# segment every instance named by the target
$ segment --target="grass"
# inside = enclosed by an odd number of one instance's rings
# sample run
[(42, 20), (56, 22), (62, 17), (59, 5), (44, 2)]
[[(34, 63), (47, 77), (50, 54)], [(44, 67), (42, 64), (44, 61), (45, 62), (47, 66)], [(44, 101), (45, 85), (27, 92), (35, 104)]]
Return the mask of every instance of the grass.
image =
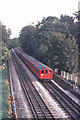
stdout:
[(1, 117), (4, 118), (8, 118), (9, 117), (8, 110), (9, 112), (9, 107), (10, 107), (8, 103), (9, 90), (9, 86), (6, 82), (7, 78), (7, 68), (3, 68), (5, 69), (1, 70), (2, 74), (2, 79), (0, 76), (0, 83), (2, 83), (1, 87), (2, 89), (2, 95), (1, 96), (3, 97), (0, 97), (1, 108), (0, 113), (0, 119)]
[(0, 120), (1, 120), (2, 116), (2, 71), (0, 69)]

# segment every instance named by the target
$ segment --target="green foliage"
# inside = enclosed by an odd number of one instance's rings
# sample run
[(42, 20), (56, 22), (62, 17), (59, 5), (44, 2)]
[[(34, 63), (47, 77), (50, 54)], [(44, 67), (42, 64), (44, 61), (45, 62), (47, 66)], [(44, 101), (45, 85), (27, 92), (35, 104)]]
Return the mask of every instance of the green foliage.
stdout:
[(2, 61), (2, 65), (4, 62), (5, 64), (7, 60), (10, 55), (9, 49), (8, 48), (10, 43), (10, 39), (11, 31), (10, 29), (6, 29), (6, 26), (5, 26), (1, 24), (2, 28), (1, 26), (2, 30), (2, 39), (1, 44), (2, 46), (0, 50), (2, 49), (2, 54), (1, 52), (2, 55), (0, 57), (0, 61)]
[(73, 73), (78, 71), (78, 51), (77, 38), (78, 40), (77, 33), (77, 22), (74, 22), (74, 18), (66, 15), (61, 15), (60, 20), (59, 18), (50, 16), (46, 18), (42, 18), (44, 19), (35, 26), (36, 27), (32, 26), (27, 26), (23, 28), (22, 29), (20, 35), (20, 40), (21, 46), (24, 51), (25, 52), (36, 58), (40, 61), (46, 64), (52, 68), (57, 68), (68, 71), (69, 72)]
[(8, 47), (10, 35), (11, 35), (11, 30), (10, 29), (6, 29), (6, 26), (2, 25), (2, 41), (4, 44), (5, 45)]
[(19, 38), (12, 38), (14, 39), (9, 39), (9, 43), (8, 46), (9, 50), (13, 48), (20, 47), (20, 45)]
[(35, 27), (31, 26), (27, 26), (25, 27), (21, 30), (20, 39), (20, 44), (23, 50), (28, 53), (32, 53), (33, 52), (35, 39), (34, 38), (36, 37), (34, 37), (36, 29)]
[[(8, 101), (9, 90), (8, 86), (6, 84), (6, 78), (7, 74), (7, 70), (6, 67), (3, 71), (2, 69), (2, 79), (0, 75), (0, 81), (2, 88), (2, 96), (0, 100), (0, 103), (2, 103), (2, 108), (0, 110), (1, 113), (0, 114), (1, 114), (2, 118), (8, 118), (8, 113), (9, 107), (8, 103), (7, 99)], [(1, 112), (1, 111), (2, 111), (3, 112)]]
[(2, 59), (2, 65), (4, 62), (5, 64), (7, 60), (10, 55), (9, 49), (5, 46), (3, 46), (2, 49), (2, 56), (1, 61)]

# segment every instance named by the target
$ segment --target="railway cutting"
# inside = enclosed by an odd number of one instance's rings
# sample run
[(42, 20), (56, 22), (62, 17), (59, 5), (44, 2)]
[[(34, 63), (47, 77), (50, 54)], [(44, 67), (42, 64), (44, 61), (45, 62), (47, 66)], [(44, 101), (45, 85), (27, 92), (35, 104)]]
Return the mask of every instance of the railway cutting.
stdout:
[[(80, 105), (78, 104), (67, 95), (54, 81), (55, 80), (49, 79), (44, 81), (39, 79), (40, 75), (48, 78), (48, 74), (51, 79), (52, 77), (52, 70), (48, 67), (44, 65), (41, 63), (39, 63), (39, 69), (38, 67), (38, 63), (37, 66), (34, 65), (34, 60), (33, 59), (33, 63), (29, 62), (29, 56), (27, 61), (27, 58), (26, 60), (27, 54), (25, 57), (25, 54), (21, 54), (21, 52), (17, 54), (14, 49), (13, 51), (12, 49), (12, 55), (10, 59), (8, 60), (9, 68), (10, 81), (12, 96), (13, 100), (13, 104), (15, 113), (15, 118), (24, 118), (29, 119), (27, 118), (38, 119), (54, 119), (52, 120), (59, 119), (70, 119), (70, 120), (74, 119), (79, 120), (80, 116)], [(42, 69), (40, 68), (40, 64), (45, 67)], [(32, 58), (33, 57), (30, 57), (30, 61)], [(36, 73), (37, 74), (34, 74), (34, 70)], [(36, 67), (36, 70), (35, 70), (34, 66)], [(39, 72), (40, 69), (40, 74), (38, 74)], [(28, 64), (30, 65), (25, 65)], [(37, 75), (39, 76), (36, 76)], [(37, 72), (36, 71), (37, 70)]]

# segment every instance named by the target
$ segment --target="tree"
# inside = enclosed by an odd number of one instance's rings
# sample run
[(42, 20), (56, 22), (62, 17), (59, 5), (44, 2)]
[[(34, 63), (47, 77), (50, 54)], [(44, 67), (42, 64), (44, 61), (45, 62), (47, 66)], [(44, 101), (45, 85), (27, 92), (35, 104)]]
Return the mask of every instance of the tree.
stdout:
[(10, 29), (6, 29), (6, 26), (4, 25), (2, 25), (2, 41), (8, 46), (11, 33), (11, 30)]
[(78, 17), (77, 15), (78, 21), (78, 52), (79, 50), (78, 55), (78, 68), (80, 73), (80, 11), (78, 11)]
[(1, 29), (2, 33), (1, 31), (2, 34), (0, 35), (2, 36), (1, 38), (2, 40), (2, 44), (1, 42), (2, 46), (2, 54), (0, 60), (0, 62), (1, 60), (3, 65), (4, 61), (5, 63), (8, 58), (10, 54), (9, 53), (9, 48), (8, 50), (9, 45), (9, 41), (11, 33), (11, 30), (10, 29), (6, 29), (6, 26), (1, 24), (2, 28), (1, 26), (2, 31)]
[(29, 54), (32, 54), (33, 50), (33, 49), (32, 45), (33, 47), (32, 41), (33, 43), (34, 36), (36, 29), (35, 27), (30, 25), (31, 26), (27, 26), (23, 28), (22, 29), (20, 33), (20, 38), (19, 36), (21, 46), (24, 51)]
[(78, 35), (77, 37), (78, 28), (77, 30), (78, 26), (77, 22), (73, 21), (75, 20), (75, 17), (71, 17), (67, 15), (63, 15), (65, 16), (61, 15), (60, 19), (61, 23), (65, 25), (65, 30), (66, 36), (70, 35), (70, 34), (74, 36), (77, 42)]
[(77, 69), (78, 61), (77, 63), (78, 56), (77, 34), (77, 32), (76, 28), (77, 24), (74, 22), (74, 18), (69, 16), (68, 16), (64, 15), (66, 16), (61, 16), (60, 20), (59, 18), (50, 16), (46, 18), (42, 18), (44, 19), (35, 26), (36, 27), (31, 26), (27, 26), (22, 29), (20, 35), (20, 41), (22, 49), (28, 54), (36, 58), (40, 61), (44, 63), (52, 68), (57, 68), (61, 70), (66, 70), (68, 72), (75, 72), (79, 71)]
[(19, 38), (12, 38), (14, 39), (9, 39), (9, 43), (8, 48), (10, 49), (18, 47), (20, 47), (20, 45)]
[(72, 14), (76, 17), (74, 17), (76, 21), (77, 24), (77, 28), (78, 32), (77, 30), (78, 42), (77, 40), (78, 46), (78, 70), (80, 73), (80, 11), (74, 13)]

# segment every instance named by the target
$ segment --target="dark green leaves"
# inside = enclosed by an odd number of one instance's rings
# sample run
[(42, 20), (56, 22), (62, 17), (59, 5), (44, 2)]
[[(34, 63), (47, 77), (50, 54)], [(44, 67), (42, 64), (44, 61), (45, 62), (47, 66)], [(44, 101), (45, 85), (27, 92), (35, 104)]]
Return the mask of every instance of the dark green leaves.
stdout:
[(36, 58), (42, 62), (53, 68), (57, 68), (61, 70), (65, 70), (72, 73), (73, 72), (77, 72), (78, 70), (78, 55), (77, 34), (77, 22), (74, 21), (74, 18), (66, 15), (64, 17), (63, 15), (59, 18), (50, 16), (46, 18), (42, 18), (44, 19), (35, 26), (36, 27), (29, 25), (31, 26), (27, 26), (22, 29), (20, 35), (20, 41), (22, 49), (28, 54)]

